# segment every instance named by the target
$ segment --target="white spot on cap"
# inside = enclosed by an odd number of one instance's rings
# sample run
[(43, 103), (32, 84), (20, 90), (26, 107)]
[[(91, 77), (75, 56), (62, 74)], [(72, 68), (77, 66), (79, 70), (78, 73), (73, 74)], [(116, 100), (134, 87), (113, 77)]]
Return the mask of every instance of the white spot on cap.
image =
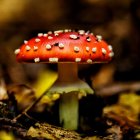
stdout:
[(20, 53), (20, 49), (16, 49), (14, 52), (16, 55)]
[(64, 44), (62, 43), (60, 43), (58, 44), (59, 48), (64, 48)]
[(102, 36), (100, 35), (96, 35), (97, 40), (100, 41), (102, 40)]
[(40, 42), (40, 40), (41, 39), (37, 38), (36, 37), (35, 42)]
[(107, 53), (107, 52), (103, 47), (101, 50), (104, 55)]
[(27, 52), (28, 51), (31, 49), (30, 46), (27, 45), (25, 48)]
[(112, 45), (108, 45), (109, 52), (110, 51), (112, 51), (113, 50)]
[(109, 55), (111, 57), (115, 56), (114, 55), (114, 52), (110, 52)]
[(89, 35), (90, 31), (88, 31), (84, 34), (86, 35)]
[(69, 30), (67, 29), (65, 29), (64, 32), (69, 32)]
[(88, 37), (85, 39), (89, 42), (92, 40), (90, 39), (92, 38)]
[(49, 44), (47, 44), (46, 46), (46, 50), (47, 48), (48, 50), (51, 49), (51, 45)]
[(100, 35), (96, 35), (97, 40), (100, 41), (102, 40), (102, 36)]
[(91, 49), (88, 47), (86, 47), (86, 51), (89, 51)]
[(80, 48), (79, 50), (79, 47), (75, 46), (74, 49), (75, 52), (79, 52)]
[(38, 37), (42, 37), (43, 35), (43, 33), (38, 33)]
[(59, 34), (57, 33), (54, 34), (55, 36), (59, 36)]
[(80, 35), (84, 35), (85, 33), (85, 31), (83, 30), (78, 30), (78, 32)]
[(48, 34), (52, 34), (52, 31), (48, 31)]
[(53, 37), (52, 36), (48, 36), (48, 39), (53, 39)]
[(58, 62), (58, 58), (49, 58), (49, 62)]
[(78, 38), (77, 35), (71, 34), (70, 37), (72, 39), (77, 39)]
[(97, 50), (97, 48), (95, 46), (93, 49), (92, 47), (92, 51), (94, 54)]
[(37, 51), (38, 49), (38, 47), (36, 46), (34, 46), (34, 51)]
[(46, 37), (49, 35), (45, 33), (43, 36)]
[(40, 58), (35, 58), (34, 61), (36, 63), (40, 62)]
[(93, 60), (89, 59), (88, 58), (87, 63), (92, 63), (92, 61)]
[(29, 42), (26, 40), (24, 40), (24, 44), (27, 44)]
[(54, 35), (55, 34), (63, 33), (63, 30), (56, 30), (58, 31), (54, 31)]
[(81, 58), (75, 58), (75, 62), (80, 62), (81, 60)]

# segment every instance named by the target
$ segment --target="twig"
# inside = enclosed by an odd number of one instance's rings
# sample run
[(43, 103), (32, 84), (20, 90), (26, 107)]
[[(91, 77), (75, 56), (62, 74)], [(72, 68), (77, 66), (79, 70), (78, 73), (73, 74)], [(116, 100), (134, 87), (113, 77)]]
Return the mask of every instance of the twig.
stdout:
[(27, 132), (27, 131), (22, 125), (17, 123), (14, 121), (7, 118), (0, 118), (0, 128), (3, 129), (1, 128), (8, 130), (16, 132), (14, 131), (18, 132), (16, 134), (20, 136), (24, 136), (25, 138), (25, 136)]
[(24, 115), (31, 119), (34, 119), (28, 115), (27, 112), (35, 106), (47, 92), (49, 89), (47, 90), (34, 102), (29, 106), (21, 113), (13, 119), (13, 121), (17, 121), (22, 115)]
[(99, 89), (95, 89), (97, 95), (104, 96), (106, 96), (115, 95), (115, 94), (127, 91), (132, 91), (137, 92), (135, 91), (140, 91), (140, 82), (130, 82), (128, 83), (119, 83), (103, 87), (102, 87)]

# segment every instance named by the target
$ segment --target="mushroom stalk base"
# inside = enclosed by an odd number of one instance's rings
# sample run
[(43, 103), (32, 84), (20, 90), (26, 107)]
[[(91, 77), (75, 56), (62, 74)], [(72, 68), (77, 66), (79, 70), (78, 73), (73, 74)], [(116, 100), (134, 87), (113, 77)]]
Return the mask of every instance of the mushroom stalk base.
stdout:
[(78, 94), (73, 92), (65, 94), (64, 94), (60, 96), (59, 111), (59, 117), (60, 123), (63, 127), (68, 129), (71, 130), (76, 130), (78, 127), (78, 120), (79, 114), (78, 116), (79, 110)]

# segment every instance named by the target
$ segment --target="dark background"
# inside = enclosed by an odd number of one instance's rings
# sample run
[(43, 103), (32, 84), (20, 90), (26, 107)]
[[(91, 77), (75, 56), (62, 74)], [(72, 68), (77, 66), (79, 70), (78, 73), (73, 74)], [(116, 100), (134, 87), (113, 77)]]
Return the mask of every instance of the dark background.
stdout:
[[(1, 0), (0, 3), (0, 78), (4, 80), (8, 84), (15, 83), (19, 83), (34, 82), (36, 79), (40, 70), (43, 69), (50, 68), (55, 70), (55, 66), (48, 66), (44, 64), (21, 64), (17, 63), (14, 54), (14, 50), (20, 47), (23, 42), (23, 40), (27, 40), (37, 35), (37, 33), (42, 32), (44, 33), (51, 30), (68, 29), (83, 29), (87, 31), (89, 30), (95, 34), (99, 34), (103, 36), (104, 39), (112, 45), (115, 53), (115, 57), (113, 59), (111, 63), (107, 64), (92, 65), (84, 66), (80, 66), (79, 71), (80, 77), (85, 77), (94, 81), (95, 86), (100, 86), (106, 84), (110, 84), (110, 82), (121, 81), (136, 81), (140, 80), (140, 48), (140, 4), (139, 0), (21, 0)], [(104, 78), (99, 78), (99, 73), (103, 74)], [(109, 80), (101, 82), (105, 78)]]

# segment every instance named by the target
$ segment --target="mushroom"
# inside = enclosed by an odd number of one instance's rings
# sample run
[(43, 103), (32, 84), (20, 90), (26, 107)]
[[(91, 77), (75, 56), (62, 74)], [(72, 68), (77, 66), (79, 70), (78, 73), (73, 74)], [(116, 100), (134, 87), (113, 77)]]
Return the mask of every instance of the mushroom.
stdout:
[(83, 30), (76, 31), (68, 30), (58, 30), (60, 31), (50, 32), (46, 34), (39, 33), (37, 37), (33, 38), (28, 41), (24, 41), (24, 43), (19, 49), (15, 50), (16, 58), (18, 62), (32, 62), (37, 63), (41, 62), (48, 63), (58, 63), (58, 78), (54, 84), (49, 90), (47, 94), (51, 97), (53, 94), (60, 93), (59, 111), (59, 115), (60, 123), (63, 127), (68, 129), (75, 130), (78, 128), (78, 118), (79, 100), (78, 95), (81, 94), (81, 95), (92, 94), (94, 93), (93, 89), (86, 83), (78, 78), (78, 70), (77, 68), (78, 64), (87, 64), (100, 63), (107, 62), (111, 60), (114, 54), (112, 48), (112, 46), (107, 44), (106, 42), (102, 40), (102, 36), (98, 35), (94, 37), (93, 33), (87, 32)]

